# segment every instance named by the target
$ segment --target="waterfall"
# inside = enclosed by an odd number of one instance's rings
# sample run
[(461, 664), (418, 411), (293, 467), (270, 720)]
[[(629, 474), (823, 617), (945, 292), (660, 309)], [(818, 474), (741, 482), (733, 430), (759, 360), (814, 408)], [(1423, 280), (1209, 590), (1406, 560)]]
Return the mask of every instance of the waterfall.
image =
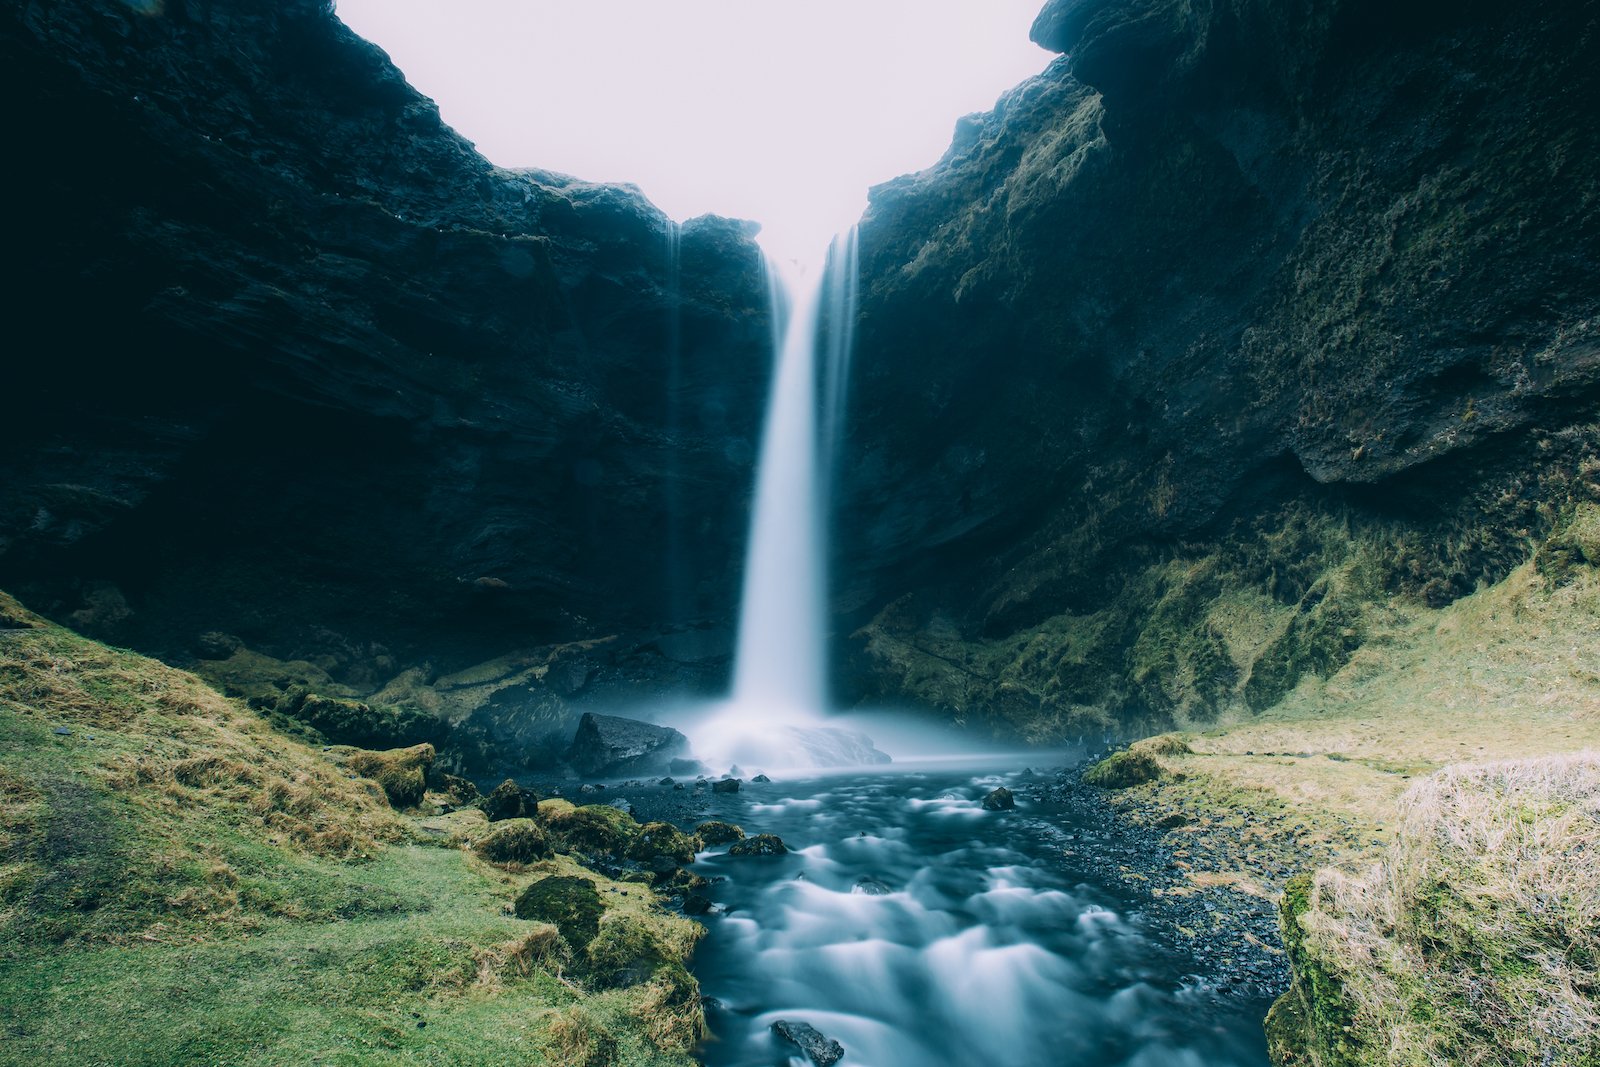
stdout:
[(741, 606), (733, 699), (736, 705), (759, 718), (812, 721), (820, 714), (826, 696), (822, 647), (824, 562), (818, 474), (817, 401), (817, 336), (823, 284), (821, 272), (767, 259), (776, 362), (761, 447)]
[(856, 234), (853, 230), (833, 241), (823, 269), (766, 259), (772, 314), (775, 367), (760, 451), (739, 624), (731, 706), (698, 736), (742, 761), (783, 765), (877, 762), (885, 759), (863, 735), (821, 727), (828, 700), (826, 660), (827, 533), (835, 439), (842, 426), (857, 298)]

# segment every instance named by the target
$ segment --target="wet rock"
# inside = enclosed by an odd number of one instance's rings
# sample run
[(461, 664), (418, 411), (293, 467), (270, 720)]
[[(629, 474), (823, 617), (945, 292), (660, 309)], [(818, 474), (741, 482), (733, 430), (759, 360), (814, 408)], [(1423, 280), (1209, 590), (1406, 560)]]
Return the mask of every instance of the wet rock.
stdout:
[(737, 825), (723, 821), (707, 821), (697, 826), (695, 832), (702, 842), (708, 846), (728, 843), (744, 839), (746, 835), (743, 829)]
[(673, 778), (669, 777), (662, 777), (657, 784), (664, 787), (673, 786), (677, 784)]
[(761, 834), (735, 842), (729, 849), (729, 856), (755, 856), (766, 857), (784, 855), (790, 850), (779, 836), (769, 834)]
[(692, 863), (697, 849), (696, 839), (669, 823), (663, 822), (650, 822), (641, 827), (637, 837), (633, 841), (628, 850), (628, 857), (644, 863), (659, 871), (669, 871), (679, 866)]
[(713, 903), (710, 898), (702, 894), (692, 893), (684, 901), (683, 910), (686, 915), (698, 916), (710, 913), (713, 907)]
[(984, 797), (981, 802), (984, 809), (990, 811), (1013, 810), (1015, 806), (1013, 793), (1005, 787), (998, 787)]
[(873, 896), (882, 896), (891, 894), (893, 891), (891, 887), (881, 880), (868, 876), (864, 876), (856, 881), (852, 889), (853, 894)]
[(782, 1039), (800, 1048), (817, 1067), (831, 1067), (843, 1057), (845, 1049), (838, 1041), (828, 1038), (808, 1023), (798, 1021), (778, 1020), (772, 1024), (772, 1030)]
[(678, 731), (672, 728), (623, 717), (584, 713), (567, 756), (568, 762), (582, 774), (616, 776), (666, 768), (687, 746), (687, 739)]
[(752, 779), (752, 783), (759, 784), (769, 784), (771, 781), (770, 777), (764, 774), (758, 774)]
[(517, 818), (537, 818), (539, 797), (534, 790), (520, 785), (511, 779), (506, 779), (478, 803), (491, 822)]
[(741, 780), (737, 778), (728, 778), (715, 782), (712, 786), (712, 792), (720, 794), (734, 793), (738, 792), (741, 786)]

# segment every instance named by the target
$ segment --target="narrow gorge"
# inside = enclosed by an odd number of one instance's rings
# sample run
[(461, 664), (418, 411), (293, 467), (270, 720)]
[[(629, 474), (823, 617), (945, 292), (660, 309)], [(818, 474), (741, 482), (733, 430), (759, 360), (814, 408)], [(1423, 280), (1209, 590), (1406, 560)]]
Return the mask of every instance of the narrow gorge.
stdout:
[[(1600, 237), (1600, 2), (1565, 0), (1525, 9), (1473, 0), (1047, 0), (1031, 25), (1039, 72), (955, 124), (943, 157), (863, 191), (865, 212), (796, 254), (780, 219), (674, 218), (640, 188), (490, 162), (438, 104), (324, 0), (22, 0), (0, 13), (0, 78), (15, 104), (6, 353), (9, 441), (0, 513), (0, 1064), (418, 1064), (1219, 1067), (1580, 1067), (1600, 1061), (1600, 874)], [(621, 61), (546, 110), (610, 89), (667, 93)], [(865, 100), (828, 121), (869, 132), (902, 122)], [(958, 73), (930, 55), (903, 102)], [(900, 23), (881, 56), (924, 48), (923, 28)], [(620, 6), (617, 41), (655, 24)], [(751, 131), (721, 130), (734, 155), (758, 152)], [(956, 25), (956, 5), (899, 16)], [(783, 50), (782, 29), (739, 50)]]

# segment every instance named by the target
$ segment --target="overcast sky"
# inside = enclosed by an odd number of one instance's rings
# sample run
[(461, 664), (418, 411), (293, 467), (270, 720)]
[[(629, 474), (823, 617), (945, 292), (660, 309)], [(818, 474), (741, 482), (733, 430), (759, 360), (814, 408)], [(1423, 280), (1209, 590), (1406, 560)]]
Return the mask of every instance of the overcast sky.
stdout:
[(680, 220), (707, 212), (755, 219), (768, 227), (767, 244), (782, 254), (810, 257), (860, 214), (868, 186), (931, 164), (944, 152), (959, 116), (988, 108), (1003, 91), (1044, 68), (1051, 56), (1028, 41), (1027, 31), (1043, 0), (337, 0), (337, 12), (355, 30), (383, 47), (418, 89), (437, 100), (444, 118), (498, 165), (544, 167), (590, 180), (635, 182), (667, 213)]

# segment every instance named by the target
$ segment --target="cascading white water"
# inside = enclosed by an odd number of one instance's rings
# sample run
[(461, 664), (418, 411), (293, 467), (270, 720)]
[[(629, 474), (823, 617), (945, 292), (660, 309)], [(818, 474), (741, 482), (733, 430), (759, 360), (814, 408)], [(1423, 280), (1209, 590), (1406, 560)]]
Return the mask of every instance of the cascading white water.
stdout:
[(824, 699), (822, 652), (824, 566), (817, 473), (817, 335), (822, 289), (821, 273), (767, 259), (777, 359), (761, 449), (740, 616), (733, 701), (741, 710), (767, 720), (810, 721), (821, 712)]
[[(710, 723), (695, 731), (696, 750), (738, 762), (780, 766), (879, 761), (884, 758), (862, 736), (821, 727), (828, 701), (825, 658), (828, 494), (834, 439), (841, 425), (856, 306), (855, 230), (833, 242), (825, 269), (767, 259), (776, 363), (761, 448), (742, 598), (731, 705)], [(827, 325), (826, 352), (821, 352), (823, 323)], [(825, 356), (827, 375), (822, 375), (818, 356)]]

